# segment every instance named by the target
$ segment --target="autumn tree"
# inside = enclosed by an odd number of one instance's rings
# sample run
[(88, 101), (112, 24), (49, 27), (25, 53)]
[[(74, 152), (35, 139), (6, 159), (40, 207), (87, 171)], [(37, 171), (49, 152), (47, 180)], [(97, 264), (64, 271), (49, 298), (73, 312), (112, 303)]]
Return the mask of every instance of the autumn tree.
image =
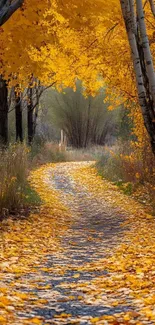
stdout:
[[(57, 79), (60, 86), (63, 78), (59, 76), (59, 71), (64, 77), (65, 71), (62, 72), (62, 67), (67, 61), (68, 55), (63, 55), (57, 45), (52, 42), (55, 34), (55, 29), (58, 24), (61, 26), (57, 26), (58, 34), (64, 27), (64, 23), (62, 18), (62, 25), (59, 23), (61, 19), (56, 17), (55, 13), (51, 8), (51, 11), (47, 13), (46, 20), (44, 17), (45, 12), (49, 10), (48, 0), (41, 4), (37, 4), (36, 8), (36, 1), (25, 1), (24, 4), (23, 11), (16, 12), (3, 27), (0, 32), (1, 51), (0, 55), (1, 59), (0, 67), (1, 79), (0, 87), (1, 87), (0, 95), (2, 99), (0, 102), (3, 105), (0, 107), (1, 115), (4, 115), (1, 119), (0, 135), (5, 143), (7, 136), (4, 132), (4, 125), (7, 125), (8, 114), (7, 99), (8, 87), (14, 86), (16, 90), (17, 83), (19, 86), (18, 92), (23, 90), (25, 88), (29, 89), (28, 92), (29, 97), (28, 106), (28, 133), (29, 143), (30, 143), (34, 133), (36, 123), (38, 100), (40, 94), (35, 86), (36, 96), (36, 104), (32, 98), (31, 93), (32, 91), (34, 96), (34, 87), (29, 87), (30, 77), (32, 75), (39, 77), (45, 84), (52, 85)], [(52, 57), (54, 57), (57, 50), (57, 62), (54, 60), (53, 66), (48, 64), (47, 59), (46, 58), (47, 69), (42, 64), (42, 68), (40, 61), (36, 62), (34, 55), (34, 49), (38, 48), (41, 54), (43, 43), (47, 45), (44, 48), (46, 57), (49, 51), (49, 45), (53, 53)], [(16, 120), (19, 128), (22, 129), (19, 125), (19, 115), (20, 117), (20, 126), (21, 124), (21, 117), (20, 102), (17, 97), (15, 109), (16, 113)], [(5, 127), (5, 133), (7, 133), (7, 127)], [(50, 32), (49, 31), (52, 25), (52, 28)], [(37, 37), (32, 37), (37, 34)], [(18, 138), (19, 134), (15, 137)], [(51, 78), (55, 78), (55, 81)]]

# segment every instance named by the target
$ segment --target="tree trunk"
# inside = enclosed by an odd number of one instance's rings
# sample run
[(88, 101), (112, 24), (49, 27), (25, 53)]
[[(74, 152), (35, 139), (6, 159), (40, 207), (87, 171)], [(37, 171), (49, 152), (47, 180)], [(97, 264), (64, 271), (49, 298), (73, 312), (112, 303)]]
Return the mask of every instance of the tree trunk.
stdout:
[(33, 111), (33, 97), (32, 99), (33, 93), (33, 89), (31, 88), (29, 88), (29, 102), (27, 108), (27, 119), (28, 135), (28, 145), (30, 145), (31, 146), (33, 141), (34, 133), (34, 128)]
[[(39, 92), (39, 88), (40, 82), (37, 88), (36, 86), (36, 103), (33, 109), (34, 113), (33, 114), (33, 137), (35, 136), (37, 124), (38, 115), (39, 107), (39, 99), (40, 97)], [(34, 110), (35, 108), (35, 112)]]
[(142, 47), (144, 55), (144, 58), (146, 67), (147, 77), (148, 75), (149, 87), (150, 91), (153, 101), (154, 111), (155, 113), (155, 75), (153, 62), (150, 48), (149, 41), (147, 34), (144, 11), (142, 1), (140, 0), (136, 0), (137, 12), (138, 21), (140, 38), (141, 38)]
[[(134, 8), (134, 0), (120, 0), (122, 12), (125, 24), (126, 30), (131, 51), (133, 64), (135, 73), (139, 102), (141, 109), (144, 121), (145, 126), (149, 135), (153, 153), (155, 154), (155, 124), (154, 95), (155, 91), (154, 70), (151, 55), (150, 48), (147, 35), (145, 35), (146, 29), (143, 12), (142, 0), (136, 0), (136, 4), (138, 19), (142, 21), (137, 24), (136, 21), (136, 14)], [(142, 40), (142, 45), (140, 44)]]
[(4, 1), (0, 1), (0, 26), (2, 26), (13, 14), (16, 10), (21, 7), (24, 1), (25, 0), (16, 0), (12, 1), (8, 0), (2, 0)]
[(7, 145), (8, 141), (8, 92), (7, 85), (5, 79), (4, 81), (1, 75), (0, 77), (0, 143), (5, 146)]
[(16, 95), (14, 96), (16, 96), (15, 101), (16, 101), (15, 106), (15, 111), (16, 127), (16, 141), (24, 142), (23, 141), (23, 134), (22, 119), (22, 115), (21, 100), (20, 96)]
[(90, 131), (91, 133), (90, 128), (90, 124), (91, 120), (90, 116), (91, 106), (91, 101), (89, 98), (89, 101), (87, 113), (87, 122), (86, 129), (85, 140), (84, 147), (86, 148), (88, 145), (90, 141), (91, 136), (90, 135)]

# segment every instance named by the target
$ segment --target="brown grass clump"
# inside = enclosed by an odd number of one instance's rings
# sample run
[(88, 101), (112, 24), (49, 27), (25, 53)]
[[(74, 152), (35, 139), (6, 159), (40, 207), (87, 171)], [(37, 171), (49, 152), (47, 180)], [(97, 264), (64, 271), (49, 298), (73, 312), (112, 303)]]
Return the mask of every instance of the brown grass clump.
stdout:
[(11, 211), (20, 206), (23, 200), (25, 184), (26, 184), (27, 172), (28, 150), (26, 146), (19, 144), (14, 145), (10, 145), (7, 149), (0, 150), (0, 214), (6, 214)]

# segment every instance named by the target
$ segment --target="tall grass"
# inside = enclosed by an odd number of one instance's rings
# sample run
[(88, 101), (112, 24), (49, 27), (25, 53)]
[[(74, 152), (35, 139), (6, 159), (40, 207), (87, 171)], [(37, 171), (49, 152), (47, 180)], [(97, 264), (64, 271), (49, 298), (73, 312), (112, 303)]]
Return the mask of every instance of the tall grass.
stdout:
[(0, 150), (0, 215), (4, 215), (17, 208), (22, 204), (24, 197), (24, 191), (26, 184), (27, 175), (28, 157), (28, 150), (26, 146), (19, 144), (14, 145), (10, 145), (6, 150)]

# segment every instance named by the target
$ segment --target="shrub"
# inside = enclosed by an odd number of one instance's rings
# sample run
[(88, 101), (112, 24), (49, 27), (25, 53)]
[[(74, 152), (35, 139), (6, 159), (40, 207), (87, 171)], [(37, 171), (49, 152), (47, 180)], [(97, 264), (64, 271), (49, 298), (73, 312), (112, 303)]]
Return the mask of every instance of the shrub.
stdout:
[(141, 183), (147, 182), (152, 183), (155, 181), (154, 176), (155, 166), (154, 157), (148, 145), (144, 147), (141, 151), (137, 148), (128, 142), (124, 143), (125, 144), (120, 143), (112, 148), (105, 147), (103, 153), (102, 157), (98, 160), (97, 166), (100, 172), (107, 178), (111, 181), (119, 182), (120, 181), (124, 182)]

